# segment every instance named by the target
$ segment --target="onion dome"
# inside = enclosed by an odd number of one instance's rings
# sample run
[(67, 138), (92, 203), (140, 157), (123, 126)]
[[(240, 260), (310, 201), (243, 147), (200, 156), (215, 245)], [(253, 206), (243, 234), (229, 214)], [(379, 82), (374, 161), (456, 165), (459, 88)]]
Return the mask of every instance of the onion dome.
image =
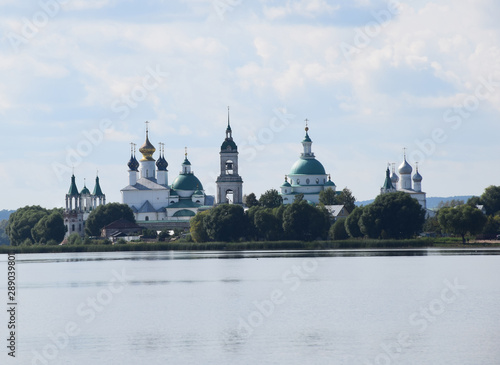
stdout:
[(399, 166), (399, 170), (398, 170), (401, 175), (405, 174), (406, 175), (411, 174), (413, 170), (412, 168), (406, 160), (406, 156), (405, 155), (403, 163)]
[(237, 146), (233, 140), (232, 134), (232, 130), (230, 125), (229, 106), (228, 109), (228, 123), (226, 131), (226, 137), (224, 141), (221, 146), (221, 152), (228, 151), (237, 151)]
[(413, 181), (416, 182), (421, 182), (422, 180), (422, 176), (419, 174), (418, 169), (417, 167), (416, 172), (413, 177)]
[(168, 163), (162, 155), (158, 160), (157, 159), (156, 165), (159, 171), (166, 171), (168, 166)]
[(86, 186), (86, 183), (84, 183), (84, 187), (80, 193), (80, 195), (91, 195), (90, 191), (89, 190)]
[(146, 130), (146, 140), (139, 150), (143, 156), (143, 159), (140, 161), (154, 161), (153, 154), (155, 153), (156, 149), (151, 143), (149, 140), (148, 135), (148, 130)]
[(135, 171), (137, 172), (139, 167), (139, 163), (133, 154), (131, 157), (128, 163), (128, 168), (129, 166), (130, 171)]
[(204, 196), (204, 193), (199, 189), (199, 185), (197, 185), (197, 189), (193, 194), (193, 195), (198, 196)]
[(290, 182), (289, 184), (288, 179), (286, 175), (285, 176), (285, 182), (280, 186), (283, 187), (291, 187)]
[(330, 174), (328, 180), (325, 184), (325, 186), (334, 187), (336, 187), (335, 183), (332, 181), (331, 180), (331, 176)]
[(391, 179), (392, 183), (398, 183), (399, 181), (399, 177), (394, 171), (391, 176)]

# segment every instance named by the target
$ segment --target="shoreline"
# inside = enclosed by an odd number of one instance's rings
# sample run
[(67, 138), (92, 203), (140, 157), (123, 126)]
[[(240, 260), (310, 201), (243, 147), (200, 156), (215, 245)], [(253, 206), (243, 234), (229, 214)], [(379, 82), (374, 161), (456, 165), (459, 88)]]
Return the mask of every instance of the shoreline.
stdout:
[(136, 243), (105, 245), (68, 245), (46, 246), (0, 246), (0, 254), (19, 253), (19, 254), (42, 253), (101, 252), (121, 252), (133, 251), (137, 252), (160, 251), (277, 251), (307, 251), (330, 250), (389, 249), (477, 249), (500, 248), (500, 241), (481, 241), (464, 244), (460, 242), (436, 242), (431, 239), (416, 239), (412, 240), (357, 240), (335, 241), (314, 241), (310, 242), (300, 241), (267, 241), (245, 242), (214, 242), (200, 243), (182, 242), (154, 243)]

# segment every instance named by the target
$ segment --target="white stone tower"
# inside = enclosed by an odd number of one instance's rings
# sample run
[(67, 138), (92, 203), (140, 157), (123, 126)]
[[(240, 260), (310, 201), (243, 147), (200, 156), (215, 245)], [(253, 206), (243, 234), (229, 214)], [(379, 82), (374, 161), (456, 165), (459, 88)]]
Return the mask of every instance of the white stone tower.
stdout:
[(226, 203), (235, 204), (243, 204), (243, 194), (242, 187), (243, 181), (241, 177), (238, 173), (238, 153), (237, 146), (233, 140), (231, 126), (230, 128), (229, 106), (228, 108), (228, 123), (226, 131), (226, 138), (221, 146), (220, 157), (220, 166), (221, 172), (216, 182), (217, 186), (217, 204), (222, 204)]

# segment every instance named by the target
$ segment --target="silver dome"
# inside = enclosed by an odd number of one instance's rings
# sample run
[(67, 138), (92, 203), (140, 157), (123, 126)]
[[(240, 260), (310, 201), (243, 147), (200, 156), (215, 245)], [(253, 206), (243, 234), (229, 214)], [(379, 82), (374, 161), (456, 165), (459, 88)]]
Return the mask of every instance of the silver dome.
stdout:
[(412, 168), (406, 160), (406, 158), (405, 158), (403, 163), (399, 166), (399, 173), (403, 175), (404, 174), (411, 174), (413, 170)]

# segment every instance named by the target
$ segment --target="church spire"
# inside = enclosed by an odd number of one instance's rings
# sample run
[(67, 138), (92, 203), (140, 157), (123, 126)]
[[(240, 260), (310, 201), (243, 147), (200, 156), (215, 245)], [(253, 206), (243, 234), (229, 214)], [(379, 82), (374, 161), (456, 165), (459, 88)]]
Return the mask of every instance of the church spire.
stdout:
[(152, 157), (156, 150), (149, 140), (149, 131), (148, 124), (151, 122), (146, 121), (146, 140), (142, 147), (139, 150), (143, 156), (143, 159), (140, 161), (155, 161), (153, 157)]
[(230, 124), (230, 108), (228, 105), (228, 122), (226, 132), (226, 140), (232, 140), (232, 130)]
[(305, 119), (306, 126), (305, 129), (306, 134), (302, 142), (304, 150), (302, 157), (308, 158), (312, 158), (315, 156), (314, 155), (311, 150), (312, 141), (309, 136), (308, 133), (309, 129), (308, 124), (309, 120), (307, 119)]

